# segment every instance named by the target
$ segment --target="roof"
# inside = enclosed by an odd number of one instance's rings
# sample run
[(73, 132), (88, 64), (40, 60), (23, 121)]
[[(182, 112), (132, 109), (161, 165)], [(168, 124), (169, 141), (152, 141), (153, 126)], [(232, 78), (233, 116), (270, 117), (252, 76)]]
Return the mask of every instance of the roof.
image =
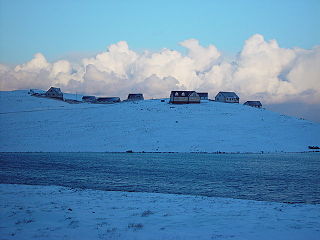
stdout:
[(238, 98), (239, 100), (239, 98), (236, 94), (235, 92), (219, 92), (218, 95), (220, 93), (221, 94), (225, 97), (232, 98)]
[(101, 97), (97, 98), (97, 101), (118, 101), (121, 99), (118, 97)]
[(137, 94), (129, 94), (128, 97), (139, 96), (139, 97), (144, 95), (140, 93), (135, 93)]
[(58, 91), (60, 92), (62, 90), (59, 88), (53, 87), (49, 87), (51, 88), (47, 91), (51, 90)]
[(243, 104), (247, 105), (262, 106), (262, 105), (260, 101), (247, 101)]
[[(195, 92), (196, 91), (171, 91), (171, 95), (173, 95), (177, 97), (180, 97), (184, 95), (186, 97), (190, 96), (191, 94)], [(176, 96), (176, 93), (178, 93), (178, 96)]]
[(206, 92), (200, 92), (202, 93), (197, 92), (197, 94), (201, 97), (207, 97), (208, 95), (208, 93)]
[(96, 97), (94, 96), (83, 96), (82, 99), (96, 99)]

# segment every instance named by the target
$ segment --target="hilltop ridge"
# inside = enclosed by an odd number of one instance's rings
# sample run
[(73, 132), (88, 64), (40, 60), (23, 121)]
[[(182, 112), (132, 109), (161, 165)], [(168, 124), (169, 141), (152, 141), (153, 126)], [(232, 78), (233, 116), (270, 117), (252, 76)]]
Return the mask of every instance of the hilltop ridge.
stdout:
[(254, 108), (238, 104), (231, 104), (208, 101), (200, 104), (175, 105), (157, 100), (149, 100), (133, 102), (124, 102), (112, 104), (69, 104), (65, 102), (51, 99), (34, 97), (27, 94), (25, 90), (7, 92), (0, 92), (1, 116), (0, 122), (1, 126), (1, 152), (124, 152), (130, 150), (134, 152), (280, 152), (295, 152), (308, 151), (308, 146), (320, 146), (320, 124), (275, 113), (267, 110)]

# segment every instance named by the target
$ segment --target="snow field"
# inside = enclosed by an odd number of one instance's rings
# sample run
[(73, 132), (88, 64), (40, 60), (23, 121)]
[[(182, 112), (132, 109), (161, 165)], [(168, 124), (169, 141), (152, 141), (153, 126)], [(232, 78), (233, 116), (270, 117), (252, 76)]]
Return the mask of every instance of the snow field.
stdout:
[(147, 193), (110, 192), (90, 190), (73, 189), (55, 186), (33, 186), (0, 184), (0, 191), (0, 233), (1, 239), (149, 239), (239, 239), (247, 240), (254, 239), (289, 239), (293, 240), (300, 239), (319, 239), (320, 231), (320, 205), (288, 204), (208, 197), (178, 195)]

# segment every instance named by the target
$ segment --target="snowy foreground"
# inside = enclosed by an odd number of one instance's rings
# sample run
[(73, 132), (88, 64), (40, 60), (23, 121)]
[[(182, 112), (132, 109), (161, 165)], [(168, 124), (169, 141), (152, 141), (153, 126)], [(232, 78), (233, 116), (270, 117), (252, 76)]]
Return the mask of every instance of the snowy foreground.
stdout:
[[(0, 115), (1, 152), (109, 152), (124, 152), (130, 150), (137, 152), (259, 152), (295, 152), (308, 151), (308, 146), (320, 146), (320, 124), (283, 115), (262, 109), (257, 109), (239, 104), (232, 104), (220, 103), (211, 101), (193, 105), (174, 105), (158, 100), (149, 100), (137, 102), (125, 102), (114, 104), (71, 104), (61, 101), (30, 96), (26, 91), (14, 91), (10, 92), (0, 92), (0, 102), (1, 106)], [(80, 100), (81, 96), (75, 96)]]
[(33, 186), (0, 184), (0, 233), (1, 239), (149, 239), (237, 239), (250, 240), (303, 239), (314, 240), (319, 239), (320, 233), (320, 205), (296, 204), (288, 204), (219, 198), (163, 194), (145, 193), (111, 192), (91, 190), (83, 190), (54, 186)]

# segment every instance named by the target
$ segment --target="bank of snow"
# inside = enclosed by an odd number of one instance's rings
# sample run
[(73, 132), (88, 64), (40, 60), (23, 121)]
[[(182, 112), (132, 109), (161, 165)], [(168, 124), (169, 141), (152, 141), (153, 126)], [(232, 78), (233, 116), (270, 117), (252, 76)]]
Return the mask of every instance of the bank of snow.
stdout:
[(262, 239), (306, 239), (310, 240), (319, 239), (320, 230), (320, 206), (304, 204), (287, 204), (207, 197), (146, 193), (109, 192), (90, 190), (83, 190), (52, 186), (33, 186), (0, 184), (0, 231), (1, 239), (131, 239), (235, 239), (239, 240)]
[(31, 151), (58, 152), (82, 151), (97, 152), (121, 152), (129, 150), (143, 152), (240, 152), (273, 152), (282, 151), (286, 152), (307, 151), (309, 145), (320, 145), (320, 124), (282, 115), (263, 109), (257, 109), (239, 104), (229, 104), (214, 102), (208, 102), (192, 105), (174, 105), (158, 100), (149, 100), (137, 102), (125, 102), (114, 104), (69, 104), (62, 101), (30, 96), (26, 91), (0, 92), (1, 115), (0, 122), (1, 139), (0, 152), (27, 152)]

